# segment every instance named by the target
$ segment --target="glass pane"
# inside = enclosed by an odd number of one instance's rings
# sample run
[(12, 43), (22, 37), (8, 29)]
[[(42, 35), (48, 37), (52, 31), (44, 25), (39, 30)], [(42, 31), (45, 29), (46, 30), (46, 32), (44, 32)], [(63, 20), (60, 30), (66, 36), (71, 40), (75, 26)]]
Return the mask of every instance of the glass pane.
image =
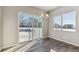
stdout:
[(30, 38), (29, 34), (30, 30), (29, 28), (31, 27), (29, 22), (31, 21), (29, 19), (30, 15), (23, 13), (19, 13), (19, 42), (22, 42), (29, 41), (29, 36)]
[(75, 29), (75, 24), (76, 16), (76, 12), (74, 11), (72, 12), (68, 12), (70, 13), (63, 14), (63, 29)]
[(33, 39), (35, 39), (39, 38), (39, 17), (38, 16), (34, 16), (33, 23), (33, 32), (34, 36)]
[(33, 28), (33, 21), (31, 20), (33, 20), (32, 16), (30, 17), (29, 18), (29, 23), (28, 21), (29, 25), (29, 40), (30, 40), (34, 39), (32, 38)]
[(54, 24), (54, 28), (61, 28), (61, 16), (56, 16), (53, 18)]

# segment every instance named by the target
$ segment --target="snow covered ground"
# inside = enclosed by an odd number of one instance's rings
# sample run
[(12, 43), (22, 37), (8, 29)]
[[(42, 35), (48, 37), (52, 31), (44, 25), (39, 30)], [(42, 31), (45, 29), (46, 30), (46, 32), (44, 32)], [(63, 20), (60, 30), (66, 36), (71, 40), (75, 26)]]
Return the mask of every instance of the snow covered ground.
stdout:
[[(31, 38), (36, 39), (40, 37), (42, 37), (42, 28), (33, 28), (33, 31), (20, 32), (19, 33), (19, 42), (23, 42), (31, 40), (33, 39)], [(24, 29), (24, 28), (23, 27), (23, 29)], [(25, 29), (26, 29), (26, 28), (25, 27)], [(33, 36), (32, 37), (32, 35), (33, 35)]]

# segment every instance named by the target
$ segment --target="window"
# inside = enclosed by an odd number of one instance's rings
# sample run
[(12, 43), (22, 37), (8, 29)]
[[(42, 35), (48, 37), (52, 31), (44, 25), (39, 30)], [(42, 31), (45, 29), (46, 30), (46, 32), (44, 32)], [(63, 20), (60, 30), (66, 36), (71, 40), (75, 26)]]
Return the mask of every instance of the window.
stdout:
[(53, 17), (54, 25), (54, 29), (61, 29), (65, 31), (75, 31), (76, 24), (75, 26), (76, 22), (75, 24), (76, 18), (76, 12), (75, 11), (71, 11), (73, 12), (69, 12), (58, 16)]
[(43, 18), (39, 16), (35, 15), (31, 15), (27, 13), (19, 12), (18, 15), (19, 24), (17, 25), (19, 25), (18, 30), (19, 28), (19, 36), (18, 34), (19, 38), (19, 41), (18, 39), (19, 43), (27, 41), (30, 41), (36, 39), (44, 37), (43, 36), (42, 27), (43, 29), (42, 25), (43, 27)]
[(27, 41), (29, 41), (31, 37), (29, 33), (32, 32), (31, 26), (32, 27), (30, 24), (31, 24), (30, 21), (31, 15), (24, 13), (20, 13), (18, 14), (19, 16), (19, 43)]
[(74, 30), (75, 30), (75, 25), (76, 13), (74, 10), (73, 12), (71, 12), (64, 14), (63, 14), (62, 18), (63, 16), (63, 30), (71, 30), (69, 31)]
[(54, 22), (54, 28), (57, 29), (61, 29), (61, 16), (56, 16), (53, 18)]

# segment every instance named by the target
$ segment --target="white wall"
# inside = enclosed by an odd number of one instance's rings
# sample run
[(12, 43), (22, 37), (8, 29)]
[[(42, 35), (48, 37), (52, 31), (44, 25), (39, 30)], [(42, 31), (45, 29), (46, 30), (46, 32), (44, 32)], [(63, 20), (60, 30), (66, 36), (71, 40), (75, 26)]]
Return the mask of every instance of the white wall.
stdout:
[[(3, 7), (3, 16), (2, 14), (3, 18), (3, 36), (2, 34), (3, 37), (2, 48), (4, 48), (16, 45), (18, 42), (18, 12), (22, 12), (29, 13), (35, 15), (39, 15), (40, 17), (41, 13), (46, 13), (44, 11), (31, 7), (22, 7), (24, 6), (20, 7), (21, 6), (17, 7), (10, 6), (6, 7), (7, 6)], [(45, 27), (45, 26), (44, 25), (44, 27)]]
[(17, 36), (18, 32), (17, 34), (18, 30), (17, 31), (18, 27), (18, 22), (17, 15), (17, 11), (16, 7), (3, 7), (3, 37), (2, 48), (4, 48), (12, 46), (17, 44), (18, 34)]
[(0, 49), (1, 51), (2, 41), (2, 20), (1, 22), (2, 16), (1, 18), (2, 10), (1, 12), (2, 8), (0, 5)]
[(47, 17), (45, 17), (43, 23), (44, 21), (43, 26), (43, 37), (46, 38), (48, 37), (48, 29), (47, 31), (48, 27), (48, 21)]
[(53, 30), (54, 29), (53, 26), (53, 19), (50, 18), (49, 31), (49, 37), (53, 38), (57, 38), (55, 39), (62, 41), (73, 44), (74, 45), (79, 46), (79, 7), (60, 7), (56, 9), (51, 11), (49, 15), (51, 17), (55, 16), (56, 15), (64, 13), (69, 11), (76, 10), (77, 14), (76, 25), (76, 32), (63, 31)]

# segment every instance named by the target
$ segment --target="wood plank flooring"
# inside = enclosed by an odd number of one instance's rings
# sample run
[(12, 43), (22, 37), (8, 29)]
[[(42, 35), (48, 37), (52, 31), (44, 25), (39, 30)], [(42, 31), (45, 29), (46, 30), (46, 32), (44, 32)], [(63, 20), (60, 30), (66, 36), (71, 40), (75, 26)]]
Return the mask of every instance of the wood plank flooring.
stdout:
[(26, 51), (27, 52), (50, 52), (52, 50), (55, 52), (79, 52), (79, 47), (73, 46), (73, 45), (62, 42), (58, 41), (54, 39), (40, 39), (38, 40), (37, 40), (36, 44), (34, 44), (31, 48)]

